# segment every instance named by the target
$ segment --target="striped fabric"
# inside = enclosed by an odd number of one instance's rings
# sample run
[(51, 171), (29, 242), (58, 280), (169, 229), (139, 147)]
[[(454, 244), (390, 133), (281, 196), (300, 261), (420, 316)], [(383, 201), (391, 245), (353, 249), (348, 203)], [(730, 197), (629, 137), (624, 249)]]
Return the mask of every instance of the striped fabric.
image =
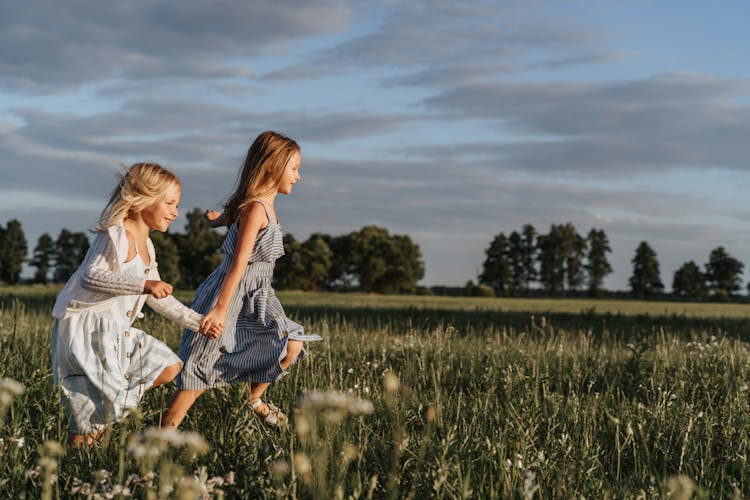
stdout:
[[(205, 389), (230, 385), (236, 382), (275, 382), (287, 374), (278, 363), (286, 356), (287, 339), (306, 341), (322, 340), (319, 335), (306, 335), (302, 326), (287, 317), (271, 285), (274, 262), (284, 254), (282, 227), (269, 217), (268, 226), (258, 233), (249, 263), (229, 306), (224, 332), (218, 339), (213, 340), (188, 329), (184, 329), (179, 355), (184, 362), (184, 367), (177, 381), (178, 388), (185, 390)], [(191, 308), (204, 315), (214, 306), (234, 255), (238, 236), (238, 221), (230, 227), (221, 248), (225, 256), (219, 267), (212, 272), (198, 288)], [(304, 349), (299, 359), (303, 359), (305, 355)]]

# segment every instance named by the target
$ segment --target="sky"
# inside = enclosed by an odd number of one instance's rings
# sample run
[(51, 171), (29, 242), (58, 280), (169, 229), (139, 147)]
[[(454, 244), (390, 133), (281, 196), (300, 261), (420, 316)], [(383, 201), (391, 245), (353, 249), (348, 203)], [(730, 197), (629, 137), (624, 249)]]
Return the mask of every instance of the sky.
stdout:
[[(157, 161), (177, 173), (183, 182), (182, 210), (216, 208), (231, 192), (243, 158), (252, 140), (263, 130), (276, 130), (295, 138), (302, 148), (302, 179), (291, 196), (277, 199), (277, 212), (285, 231), (304, 241), (314, 231), (339, 236), (375, 223), (395, 234), (408, 234), (420, 246), (426, 270), (422, 285), (462, 285), (477, 278), (492, 237), (531, 225), (544, 234), (552, 224), (572, 223), (583, 236), (592, 228), (603, 229), (610, 239), (613, 273), (605, 279), (605, 288), (627, 290), (635, 248), (644, 240), (657, 252), (664, 286), (670, 290), (674, 271), (690, 259), (703, 266), (718, 245), (750, 266), (750, 236), (747, 230), (750, 154), (750, 53), (746, 50), (749, 4), (739, 1), (446, 1), (230, 0), (132, 1), (124, 2), (32, 0), (0, 3), (0, 225), (15, 217), (22, 222), (31, 250), (40, 234), (91, 230), (115, 183), (115, 171), (138, 161)], [(182, 232), (186, 221), (182, 214), (171, 229)]]

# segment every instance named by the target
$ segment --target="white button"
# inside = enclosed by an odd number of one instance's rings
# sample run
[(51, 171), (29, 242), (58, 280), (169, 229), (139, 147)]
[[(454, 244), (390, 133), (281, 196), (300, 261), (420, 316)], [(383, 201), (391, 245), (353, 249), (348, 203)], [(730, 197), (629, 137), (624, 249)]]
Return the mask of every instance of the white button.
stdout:
[(125, 337), (129, 337), (130, 332), (129, 331), (125, 331), (124, 334)]

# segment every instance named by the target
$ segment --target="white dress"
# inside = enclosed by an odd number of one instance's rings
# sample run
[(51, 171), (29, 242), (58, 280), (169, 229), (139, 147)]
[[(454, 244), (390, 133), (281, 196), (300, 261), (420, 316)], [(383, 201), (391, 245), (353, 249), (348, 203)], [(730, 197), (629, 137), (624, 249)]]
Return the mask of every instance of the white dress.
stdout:
[[(124, 229), (116, 228), (106, 232), (100, 232), (90, 252), (100, 255), (87, 255), (79, 271), (72, 277), (61, 294), (62, 302), (66, 302), (70, 291), (81, 285), (88, 288), (88, 307), (82, 307), (80, 302), (70, 299), (67, 308), (56, 304), (56, 309), (65, 311), (57, 315), (53, 329), (52, 346), (53, 376), (56, 384), (62, 388), (64, 402), (68, 405), (70, 430), (75, 434), (94, 433), (107, 424), (121, 419), (129, 408), (137, 407), (142, 396), (166, 367), (180, 362), (179, 358), (161, 341), (132, 326), (132, 318), (142, 316), (139, 311), (145, 299), (144, 295), (126, 291), (115, 292), (112, 281), (135, 282), (157, 278), (156, 265), (151, 245), (149, 249), (151, 265), (147, 266), (140, 255), (127, 262), (119, 262), (116, 269), (95, 269), (86, 262), (105, 261), (101, 255), (123, 254)], [(172, 297), (158, 300), (150, 296), (149, 304), (156, 303), (159, 311), (184, 326), (197, 324), (201, 317)], [(106, 294), (100, 286), (92, 291), (89, 274), (103, 279), (107, 276), (111, 277)], [(101, 300), (92, 300), (96, 293), (101, 293)]]

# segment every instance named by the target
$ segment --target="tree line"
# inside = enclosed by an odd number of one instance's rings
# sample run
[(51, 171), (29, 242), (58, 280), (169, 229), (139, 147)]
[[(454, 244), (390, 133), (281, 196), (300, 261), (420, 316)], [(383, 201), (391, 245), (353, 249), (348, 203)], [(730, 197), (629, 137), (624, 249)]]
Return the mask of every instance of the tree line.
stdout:
[[(571, 223), (551, 225), (548, 234), (538, 234), (533, 225), (527, 224), (518, 231), (513, 231), (507, 236), (501, 232), (493, 238), (485, 252), (486, 257), (476, 286), (471, 281), (465, 286), (472, 295), (520, 296), (528, 294), (530, 290), (541, 288), (548, 296), (583, 291), (594, 297), (603, 295), (603, 280), (613, 271), (607, 255), (612, 251), (605, 230), (593, 228), (583, 237)], [(722, 245), (710, 251), (708, 260), (702, 269), (691, 259), (675, 271), (672, 284), (672, 295), (680, 298), (696, 300), (706, 299), (727, 300), (741, 290), (744, 264), (728, 253)], [(663, 295), (664, 286), (661, 280), (657, 254), (645, 240), (638, 245), (631, 261), (633, 268), (628, 282), (631, 296), (643, 299), (654, 298)]]
[[(370, 225), (348, 234), (337, 236), (315, 233), (304, 241), (298, 241), (291, 233), (284, 236), (285, 257), (277, 261), (274, 273), (274, 286), (281, 289), (321, 290), (338, 291), (356, 290), (372, 293), (416, 293), (418, 281), (424, 277), (424, 264), (419, 246), (407, 235), (391, 235), (387, 229)], [(219, 249), (224, 237), (223, 233), (210, 227), (200, 209), (196, 208), (186, 214), (187, 222), (182, 233), (150, 233), (158, 258), (160, 275), (163, 279), (184, 289), (194, 289), (224, 258)], [(39, 237), (28, 263), (35, 271), (32, 281), (36, 283), (64, 282), (76, 270), (89, 248), (90, 243), (86, 234), (62, 229), (56, 239), (45, 233)], [(14, 219), (0, 226), (0, 280), (10, 284), (18, 284), (23, 264), (28, 258), (28, 245), (20, 222)]]
[[(603, 281), (613, 271), (608, 256), (612, 252), (607, 234), (603, 229), (592, 228), (583, 236), (571, 223), (552, 224), (546, 234), (539, 234), (530, 223), (507, 234), (499, 233), (490, 241), (477, 283), (470, 281), (463, 287), (420, 287), (416, 284), (424, 275), (424, 264), (419, 246), (407, 235), (391, 235), (386, 228), (367, 226), (348, 234), (338, 236), (316, 233), (301, 242), (289, 233), (284, 236), (285, 257), (277, 261), (274, 273), (274, 286), (281, 289), (344, 291), (353, 290), (377, 293), (425, 293), (508, 296), (585, 294), (596, 297), (604, 295)], [(62, 283), (75, 271), (89, 248), (89, 239), (86, 233), (62, 229), (55, 239), (46, 232), (39, 237), (29, 258), (26, 238), (20, 221), (13, 219), (0, 226), (0, 282), (18, 284), (24, 261), (35, 269), (32, 281), (36, 283)], [(218, 251), (224, 235), (209, 226), (199, 208), (186, 214), (187, 222), (182, 233), (176, 232), (151, 234), (159, 259), (159, 270), (163, 279), (184, 289), (193, 289), (221, 262), (222, 254)], [(727, 252), (722, 245), (710, 251), (707, 262), (701, 267), (692, 259), (675, 271), (672, 282), (672, 296), (692, 300), (727, 300), (741, 291), (744, 264)], [(630, 296), (648, 299), (665, 295), (657, 254), (645, 240), (635, 250), (631, 263), (633, 267), (628, 283)]]

